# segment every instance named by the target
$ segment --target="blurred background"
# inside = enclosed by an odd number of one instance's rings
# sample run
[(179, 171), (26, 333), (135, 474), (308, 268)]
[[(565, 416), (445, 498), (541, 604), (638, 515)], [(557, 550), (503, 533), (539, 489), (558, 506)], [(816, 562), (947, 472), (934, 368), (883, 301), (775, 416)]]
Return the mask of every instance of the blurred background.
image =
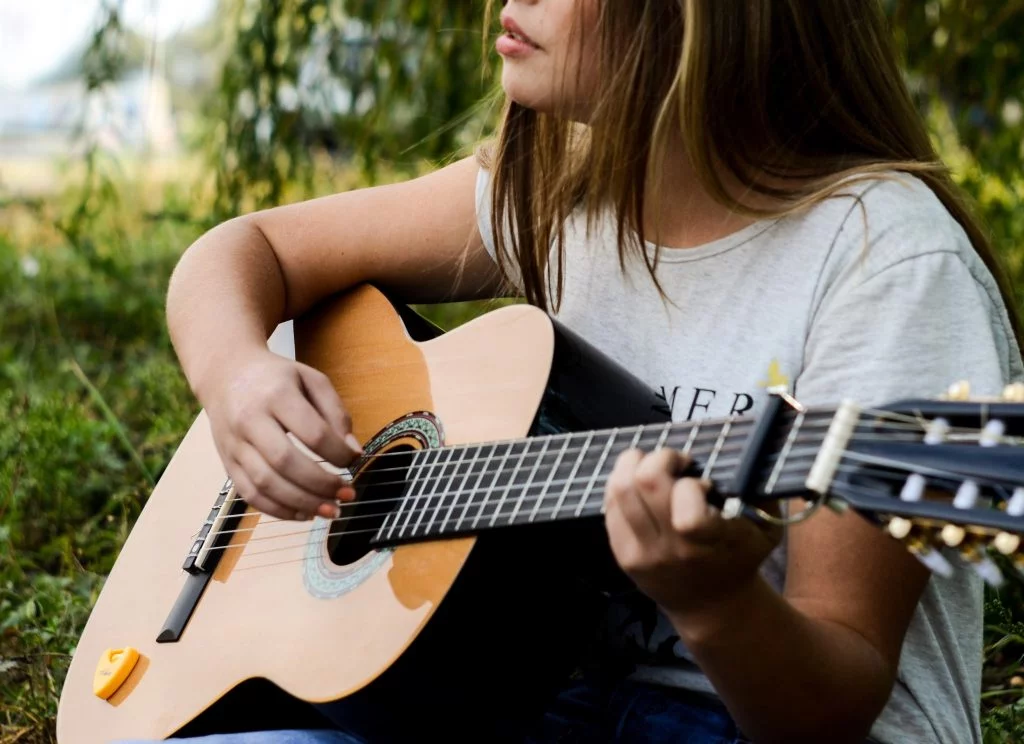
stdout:
[[(79, 632), (125, 535), (198, 409), (174, 359), (164, 326), (163, 305), (167, 279), (179, 255), (202, 232), (222, 220), (253, 209), (418, 174), (464, 154), (490, 133), (497, 114), (494, 92), (496, 60), (483, 36), (483, 0), (445, 3), (423, 0), (0, 0), (0, 742), (52, 742), (57, 695)], [(982, 216), (1016, 286), (1024, 276), (1024, 0), (883, 0), (904, 64), (906, 79), (944, 158)], [(985, 742), (1024, 741), (1024, 603), (1018, 584), (988, 593), (983, 712)], [(450, 328), (487, 308), (483, 304), (424, 307), (437, 322)]]

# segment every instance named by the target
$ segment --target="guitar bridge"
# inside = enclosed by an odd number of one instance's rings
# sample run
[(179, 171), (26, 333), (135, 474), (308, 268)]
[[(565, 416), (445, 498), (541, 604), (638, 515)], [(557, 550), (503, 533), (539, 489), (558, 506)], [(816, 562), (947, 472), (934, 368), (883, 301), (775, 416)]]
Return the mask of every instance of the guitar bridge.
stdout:
[(223, 485), (209, 514), (196, 536), (182, 566), (189, 575), (156, 640), (159, 644), (178, 641), (231, 538), (241, 516), (247, 508), (246, 502), (237, 496), (232, 480), (228, 478)]

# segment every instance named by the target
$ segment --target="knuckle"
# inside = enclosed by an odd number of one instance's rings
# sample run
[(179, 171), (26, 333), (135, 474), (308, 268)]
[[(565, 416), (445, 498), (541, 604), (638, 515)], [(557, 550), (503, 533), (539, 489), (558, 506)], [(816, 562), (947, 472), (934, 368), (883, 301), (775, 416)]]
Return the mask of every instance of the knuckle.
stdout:
[(309, 435), (310, 440), (308, 445), (322, 455), (317, 448), (321, 448), (330, 443), (331, 437), (331, 432), (328, 426), (324, 422), (320, 421), (312, 425)]
[(255, 469), (250, 476), (253, 484), (257, 490), (263, 492), (268, 490), (272, 485), (274, 481), (274, 476), (270, 468), (265, 466), (262, 466)]
[(644, 490), (650, 490), (659, 486), (664, 480), (665, 471), (657, 461), (648, 458), (643, 461), (636, 472), (635, 479), (638, 486)]
[(645, 552), (639, 544), (635, 540), (631, 540), (623, 547), (620, 559), (621, 567), (625, 570), (631, 572), (641, 572), (649, 568), (649, 563)]
[(632, 474), (621, 470), (617, 470), (612, 473), (606, 485), (607, 494), (612, 498), (621, 498), (633, 487), (634, 483)]
[(267, 461), (271, 467), (278, 471), (284, 470), (291, 463), (293, 454), (290, 446), (282, 446), (275, 449), (267, 455)]

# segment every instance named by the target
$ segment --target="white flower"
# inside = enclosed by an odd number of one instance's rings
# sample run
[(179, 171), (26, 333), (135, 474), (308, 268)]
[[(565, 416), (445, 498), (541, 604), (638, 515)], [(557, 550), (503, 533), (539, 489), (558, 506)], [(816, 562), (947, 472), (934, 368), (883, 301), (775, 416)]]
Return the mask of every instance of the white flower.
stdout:
[(1011, 127), (1019, 124), (1024, 116), (1024, 111), (1020, 102), (1014, 99), (1008, 99), (1004, 104), (1002, 110), (1002, 117), (1006, 125)]
[(39, 273), (40, 269), (40, 265), (37, 259), (30, 255), (27, 255), (22, 257), (20, 264), (23, 275), (29, 278), (35, 278)]

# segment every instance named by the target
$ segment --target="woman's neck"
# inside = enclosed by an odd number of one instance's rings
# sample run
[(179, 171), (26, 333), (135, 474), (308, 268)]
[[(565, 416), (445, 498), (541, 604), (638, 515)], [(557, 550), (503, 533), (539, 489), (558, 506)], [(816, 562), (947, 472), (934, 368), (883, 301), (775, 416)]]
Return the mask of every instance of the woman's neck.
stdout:
[(730, 235), (752, 224), (756, 220), (736, 213), (713, 199), (700, 183), (696, 171), (686, 153), (681, 137), (672, 137), (664, 152), (662, 179), (659, 188), (652, 187), (645, 202), (644, 233), (647, 240), (662, 246), (679, 249), (693, 248)]

